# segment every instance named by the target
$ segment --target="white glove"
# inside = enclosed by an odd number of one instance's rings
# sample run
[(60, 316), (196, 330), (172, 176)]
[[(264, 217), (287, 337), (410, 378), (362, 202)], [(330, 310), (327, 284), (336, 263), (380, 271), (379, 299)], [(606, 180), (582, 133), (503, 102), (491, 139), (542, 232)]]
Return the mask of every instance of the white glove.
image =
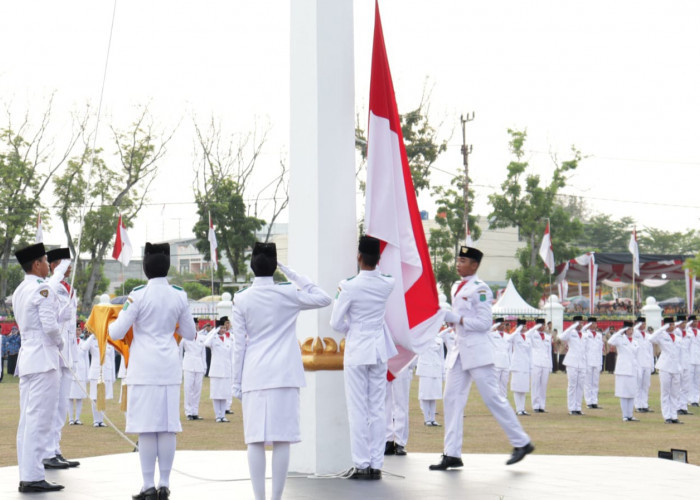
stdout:
[(242, 399), (242, 394), (241, 387), (239, 386), (234, 386), (233, 389), (233, 397), (240, 400)]
[(304, 288), (308, 286), (313, 284), (310, 279), (304, 276), (300, 275), (292, 269), (288, 267), (280, 262), (278, 262), (278, 266), (280, 270), (284, 273), (287, 278), (294, 283), (300, 288)]
[(63, 336), (59, 336), (56, 345), (57, 345), (59, 350), (62, 350), (64, 346), (64, 341), (62, 337)]
[(445, 311), (445, 322), (453, 324), (457, 324), (461, 321), (461, 316), (458, 315), (451, 311)]

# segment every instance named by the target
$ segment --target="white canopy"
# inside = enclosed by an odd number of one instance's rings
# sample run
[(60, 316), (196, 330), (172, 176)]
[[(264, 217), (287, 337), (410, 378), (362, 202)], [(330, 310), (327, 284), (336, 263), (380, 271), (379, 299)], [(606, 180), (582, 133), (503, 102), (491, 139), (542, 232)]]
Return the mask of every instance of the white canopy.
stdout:
[(503, 294), (493, 307), (492, 310), (493, 315), (519, 315), (544, 316), (545, 312), (543, 310), (537, 309), (529, 305), (520, 295), (513, 284), (511, 279), (508, 284)]

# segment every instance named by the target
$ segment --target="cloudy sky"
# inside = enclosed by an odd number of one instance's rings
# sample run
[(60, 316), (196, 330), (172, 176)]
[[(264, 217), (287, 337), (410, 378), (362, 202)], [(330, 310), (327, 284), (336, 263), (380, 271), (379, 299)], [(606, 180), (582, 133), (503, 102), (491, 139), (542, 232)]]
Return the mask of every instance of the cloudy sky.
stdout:
[[(384, 0), (379, 3), (400, 113), (416, 108), (426, 87), (430, 90), (430, 117), (450, 146), (433, 173), (432, 184), (446, 183), (461, 166), (459, 115), (475, 111), (476, 119), (467, 126), (468, 142), (474, 145), (469, 171), (476, 191), (476, 213), (489, 213), (487, 196), (503, 182), (509, 160), (507, 128), (528, 129), (527, 152), (533, 171), (547, 178), (552, 169), (551, 154), (566, 160), (573, 144), (586, 156), (564, 192), (583, 197), (592, 211), (634, 217), (639, 225), (678, 231), (699, 226), (700, 208), (697, 185), (700, 156), (696, 143), (700, 133), (700, 30), (700, 3), (694, 1), (610, 0), (573, 1), (565, 0), (424, 1)], [(204, 0), (197, 2), (153, 0), (118, 0), (105, 82), (102, 120), (97, 132), (106, 144), (110, 125), (125, 126), (136, 117), (136, 107), (147, 103), (163, 130), (179, 125), (148, 205), (131, 232), (134, 243), (189, 236), (194, 220), (193, 196), (186, 188), (192, 181), (193, 118), (203, 123), (215, 115), (230, 133), (269, 129), (269, 136), (252, 189), (268, 184), (289, 152), (289, 1)], [(99, 102), (114, 4), (111, 0), (0, 2), (0, 96), (17, 113), (38, 114), (55, 91), (54, 124), (66, 127), (70, 112)], [(374, 0), (355, 0), (355, 66), (356, 110), (366, 124), (374, 7)], [(56, 221), (46, 240), (50, 243), (66, 243)], [(420, 197), (421, 208), (433, 209), (427, 196)]]

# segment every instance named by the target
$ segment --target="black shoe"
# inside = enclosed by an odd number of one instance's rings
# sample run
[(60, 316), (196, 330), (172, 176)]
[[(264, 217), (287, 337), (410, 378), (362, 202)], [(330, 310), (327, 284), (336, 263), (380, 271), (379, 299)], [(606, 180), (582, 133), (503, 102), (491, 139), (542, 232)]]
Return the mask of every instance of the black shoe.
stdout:
[(62, 490), (64, 486), (56, 483), (45, 481), (47, 480), (42, 480), (38, 481), (34, 481), (30, 482), (26, 481), (20, 481), (18, 489), (19, 492), (27, 493), (40, 492), (44, 492), (57, 491)]
[(187, 415), (186, 418), (188, 420), (194, 420), (194, 419), (193, 415)]
[(700, 407), (700, 404), (696, 402), (692, 402), (690, 406), (695, 407)]
[(394, 454), (398, 456), (403, 456), (407, 455), (407, 453), (404, 446), (397, 444), (396, 444), (395, 448), (395, 452)]
[(622, 419), (624, 420), (622, 421), (627, 422), (639, 422), (640, 420), (633, 417), (626, 417)]
[(385, 445), (385, 448), (384, 455), (395, 455), (396, 453), (396, 443), (393, 441), (387, 441)]
[(520, 416), (530, 416), (530, 414), (523, 410), (524, 411), (521, 411), (517, 412), (517, 415)]
[(518, 447), (514, 448), (510, 459), (506, 463), (506, 465), (511, 465), (516, 463), (522, 460), (527, 454), (532, 453), (535, 449), (532, 443), (528, 443), (528, 444), (522, 447)]
[(233, 411), (229, 410), (225, 410), (225, 414), (233, 414)]
[(462, 459), (458, 457), (453, 457), (442, 454), (440, 463), (429, 466), (429, 470), (446, 470), (452, 467), (461, 467), (464, 465)]
[(79, 463), (81, 462), (68, 460), (63, 457), (62, 454), (57, 454), (56, 457), (57, 458), (61, 461), (67, 464), (69, 468), (77, 467), (81, 464)]
[(654, 411), (654, 410), (647, 408), (645, 408), (644, 411), (646, 413), (653, 413)]
[(594, 409), (604, 409), (601, 407), (597, 404), (593, 404), (592, 407)]
[(143, 491), (136, 495), (132, 495), (132, 500), (158, 500), (158, 492), (155, 487), (152, 487), (144, 491)]
[(682, 422), (677, 419), (671, 419), (671, 423), (674, 424), (683, 424), (683, 422)]
[(674, 423), (672, 419), (665, 419), (665, 424), (672, 424)]
[(200, 415), (192, 415), (192, 420), (204, 420), (204, 418), (199, 416)]
[(79, 419), (74, 421), (74, 425), (83, 425), (83, 424)]
[(587, 408), (592, 409), (596, 407), (592, 404), (587, 404)]
[(380, 480), (382, 477), (382, 473), (381, 469), (378, 469), (370, 468), (370, 479), (375, 480)]
[(354, 469), (347, 478), (350, 479), (368, 480), (375, 479), (372, 475), (372, 470), (369, 466), (362, 469), (355, 468), (351, 468)]
[(47, 459), (43, 459), (42, 464), (43, 462), (44, 469), (66, 469), (70, 467), (67, 463), (63, 462), (54, 456), (54, 457)]
[(682, 410), (678, 410), (677, 413), (683, 415), (692, 415), (694, 414), (684, 409), (680, 409)]
[(158, 488), (157, 495), (157, 500), (169, 500), (170, 491), (168, 487), (162, 487)]

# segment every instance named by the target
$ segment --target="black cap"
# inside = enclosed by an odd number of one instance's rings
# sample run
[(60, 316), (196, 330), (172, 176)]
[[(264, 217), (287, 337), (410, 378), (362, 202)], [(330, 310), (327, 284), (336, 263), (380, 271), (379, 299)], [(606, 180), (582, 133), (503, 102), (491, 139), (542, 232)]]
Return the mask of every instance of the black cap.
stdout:
[(523, 326), (527, 324), (527, 320), (525, 319), (517, 319), (516, 324), (518, 326)]
[(263, 277), (269, 277), (273, 275), (277, 267), (277, 255), (275, 243), (266, 243), (256, 242), (253, 248), (251, 260), (251, 268), (256, 276)]
[(628, 320), (624, 320), (626, 321), (623, 321), (623, 326), (627, 328), (632, 327), (633, 327), (633, 322)]
[(542, 325), (546, 324), (545, 323), (545, 319), (543, 318), (538, 318), (535, 320), (535, 324)]
[(496, 323), (502, 323), (504, 322), (504, 318), (502, 317), (498, 317), (493, 320), (495, 324)]
[(216, 321), (216, 326), (223, 326), (227, 320), (228, 322), (229, 320), (228, 316), (223, 316), (217, 320)]
[(689, 315), (687, 318), (688, 321), (695, 321), (697, 319), (696, 316), (697, 315)]
[(642, 323), (646, 322), (645, 318), (641, 316), (640, 316), (636, 318), (636, 322), (641, 323)]
[(15, 255), (20, 265), (31, 262), (44, 256), (46, 253), (43, 243), (37, 243), (16, 251)]
[(149, 279), (167, 276), (170, 266), (170, 245), (167, 243), (154, 244), (147, 242), (144, 250), (143, 267), (144, 273), (147, 277)]
[(686, 316), (684, 315), (677, 315), (676, 317), (676, 321), (678, 322), (682, 322), (686, 321)]
[(590, 322), (597, 322), (597, 318), (595, 317), (588, 317), (587, 321)]
[(578, 322), (583, 321), (583, 316), (579, 315), (577, 315), (572, 318), (573, 319), (571, 320), (575, 322), (580, 321)]
[(366, 255), (373, 256), (379, 256), (381, 251), (381, 241), (378, 239), (371, 236), (364, 235), (360, 237), (358, 247), (358, 252)]
[(674, 318), (672, 317), (666, 317), (662, 319), (662, 324), (673, 324), (674, 322)]
[(476, 262), (480, 263), (483, 257), (483, 252), (475, 248), (470, 247), (466, 246), (461, 246), (459, 252), (458, 257), (462, 257), (469, 258), (476, 261)]
[(56, 261), (65, 260), (71, 260), (70, 248), (56, 248), (58, 249), (53, 249), (46, 252), (48, 262), (51, 263)]

